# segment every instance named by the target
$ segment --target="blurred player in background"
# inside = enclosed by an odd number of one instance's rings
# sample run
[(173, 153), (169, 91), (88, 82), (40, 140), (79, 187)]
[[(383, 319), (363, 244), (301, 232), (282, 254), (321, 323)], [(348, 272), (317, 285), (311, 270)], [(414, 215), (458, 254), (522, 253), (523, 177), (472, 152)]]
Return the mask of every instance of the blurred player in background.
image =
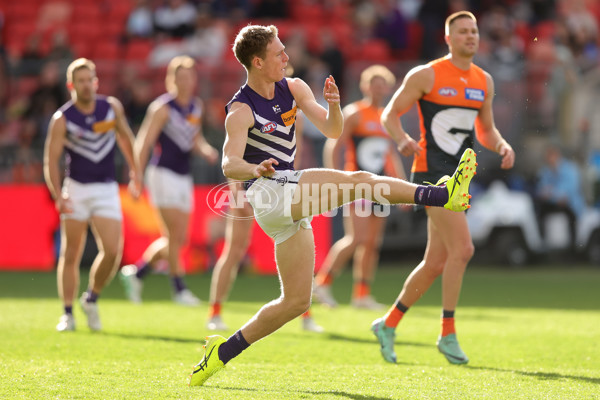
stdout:
[[(462, 11), (448, 16), (445, 25), (445, 39), (450, 51), (449, 55), (421, 66), (412, 69), (385, 109), (381, 119), (385, 128), (397, 142), (399, 151), (405, 156), (415, 156), (412, 169), (412, 179), (413, 183), (434, 182), (451, 172), (463, 151), (473, 145), (475, 135), (480, 143), (487, 149), (497, 152), (501, 157), (501, 169), (512, 169), (515, 156), (513, 149), (503, 138), (495, 126), (492, 109), (494, 93), (494, 84), (490, 75), (471, 62), (479, 46), (479, 33), (476, 20), (472, 12)], [(387, 362), (396, 362), (396, 355), (393, 348), (396, 327), (407, 310), (426, 292), (437, 277), (442, 275), (442, 329), (436, 345), (450, 363), (459, 364), (468, 363), (468, 358), (459, 345), (455, 331), (454, 314), (458, 301), (465, 269), (474, 252), (465, 212), (453, 213), (443, 209), (427, 207), (428, 223), (428, 240), (423, 261), (416, 267), (407, 279), (397, 300), (385, 316), (374, 321), (371, 328), (380, 342), (382, 355)], [(404, 131), (399, 116), (405, 113), (418, 101), (422, 137), (418, 143)]]
[[(91, 226), (99, 251), (91, 267), (88, 288), (82, 295), (80, 301), (88, 320), (88, 327), (93, 330), (102, 329), (96, 302), (102, 290), (111, 280), (121, 259), (122, 249), (122, 217), (118, 185), (115, 179), (115, 142), (119, 145), (130, 170), (129, 192), (137, 199), (141, 188), (140, 172), (133, 154), (134, 137), (125, 117), (121, 102), (115, 98), (97, 95), (98, 81), (95, 64), (89, 60), (81, 58), (72, 62), (67, 69), (67, 86), (72, 99), (61, 107), (52, 117), (48, 130), (44, 152), (44, 173), (47, 184), (61, 218), (61, 247), (57, 270), (58, 293), (64, 304), (64, 312), (56, 329), (60, 331), (71, 331), (75, 329), (72, 305), (79, 288), (79, 266), (87, 235), (88, 224)], [(61, 179), (60, 162), (64, 150), (66, 154), (66, 172), (61, 191)]]
[[(190, 170), (190, 158), (193, 151), (212, 163), (217, 162), (219, 152), (207, 142), (202, 134), (201, 123), (203, 105), (200, 99), (195, 96), (197, 77), (194, 60), (187, 56), (178, 56), (171, 60), (168, 66), (165, 81), (167, 92), (151, 102), (135, 142), (135, 156), (142, 171), (146, 168), (146, 180), (152, 202), (157, 207), (162, 225), (162, 236), (149, 245), (136, 265), (128, 265), (122, 268), (120, 277), (130, 301), (140, 303), (144, 277), (150, 272), (158, 260), (168, 260), (173, 298), (176, 303), (191, 306), (198, 305), (200, 301), (186, 286), (183, 280), (184, 273), (180, 260), (180, 252), (187, 239), (190, 215), (193, 204), (193, 180)], [(152, 148), (152, 157), (149, 161)]]
[[(254, 220), (252, 206), (245, 200), (242, 204), (237, 204), (229, 210), (230, 216), (226, 219), (225, 242), (222, 252), (213, 270), (211, 282), (209, 315), (206, 327), (212, 331), (225, 331), (229, 328), (223, 320), (221, 312), (223, 303), (226, 299), (235, 280), (242, 260), (249, 246), (251, 237)], [(303, 330), (320, 333), (325, 330), (315, 322), (311, 315), (310, 310), (302, 314), (301, 322)], [(244, 192), (243, 183), (229, 180), (229, 188), (233, 199), (245, 198), (245, 194), (239, 197), (240, 190)], [(301, 132), (301, 119), (297, 117), (297, 126), (296, 133), (297, 143), (302, 143)], [(301, 146), (297, 145), (295, 165), (298, 169), (298, 162), (300, 158)]]
[[(407, 178), (390, 136), (386, 133), (381, 125), (380, 118), (386, 100), (394, 87), (396, 80), (392, 72), (383, 65), (373, 65), (362, 71), (360, 81), (360, 89), (363, 95), (362, 99), (344, 107), (344, 129), (339, 139), (328, 139), (325, 145), (324, 155), (325, 167), (353, 171), (364, 170), (380, 175)], [(349, 205), (350, 215), (344, 217), (345, 235), (332, 246), (315, 280), (314, 297), (320, 302), (331, 307), (337, 307), (337, 302), (331, 292), (331, 286), (335, 278), (353, 255), (353, 276), (354, 284), (351, 303), (353, 307), (377, 310), (384, 308), (371, 295), (370, 287), (374, 277), (378, 261), (380, 244), (385, 223), (385, 218), (390, 212), (383, 205), (371, 203), (366, 200), (359, 200)], [(345, 163), (340, 159), (339, 152), (345, 146)]]
[(253, 208), (256, 221), (275, 242), (275, 254), (280, 282), (280, 296), (262, 307), (247, 323), (227, 339), (217, 335), (208, 337), (203, 358), (193, 369), (189, 384), (193, 386), (203, 385), (205, 381), (252, 344), (276, 331), (285, 324), (308, 310), (311, 300), (315, 258), (315, 243), (310, 223), (312, 217), (359, 198), (375, 199), (381, 195), (381, 201), (389, 203), (416, 203), (462, 210), (468, 208), (468, 187), (471, 179), (461, 179), (463, 170), (475, 168), (474, 160), (465, 161), (472, 150), (467, 150), (455, 175), (446, 182), (446, 186), (418, 186), (399, 179), (378, 176), (365, 171), (351, 172), (318, 168), (294, 171), (295, 147), (295, 120), (299, 109), (328, 138), (339, 138), (343, 129), (343, 115), (341, 111), (339, 90), (332, 76), (326, 77), (323, 89), (323, 96), (327, 102), (327, 109), (319, 104), (310, 88), (302, 79), (285, 77), (289, 59), (273, 25), (269, 26), (248, 25), (240, 30), (233, 45), (235, 56), (247, 71), (247, 81), (227, 104), (226, 135), (222, 167), (225, 176), (231, 179), (246, 181), (247, 196)]

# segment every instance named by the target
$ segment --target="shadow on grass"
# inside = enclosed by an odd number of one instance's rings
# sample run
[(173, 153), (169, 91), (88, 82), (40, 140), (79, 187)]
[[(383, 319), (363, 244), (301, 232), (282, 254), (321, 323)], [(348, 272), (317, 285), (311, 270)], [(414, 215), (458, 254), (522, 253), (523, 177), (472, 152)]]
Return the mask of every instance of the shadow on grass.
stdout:
[(199, 344), (203, 342), (202, 338), (193, 339), (185, 338), (180, 338), (164, 336), (159, 335), (141, 334), (130, 334), (113, 332), (109, 332), (103, 331), (96, 334), (121, 338), (125, 339), (142, 340), (156, 340), (168, 342), (181, 343), (194, 343)]
[(600, 378), (563, 374), (551, 372), (536, 372), (506, 369), (490, 367), (480, 366), (482, 367), (474, 366), (468, 366), (468, 365), (463, 367), (466, 368), (476, 370), (482, 370), (489, 371), (502, 372), (515, 373), (521, 375), (540, 379), (541, 380), (550, 380), (567, 379), (584, 382), (600, 385)]
[[(327, 339), (357, 343), (378, 343), (377, 339), (375, 337), (369, 338), (360, 337), (343, 335), (334, 333), (327, 333), (322, 336)], [(397, 345), (407, 346), (422, 347), (433, 347), (433, 345), (429, 344), (415, 342), (401, 341), (395, 341), (394, 343)]]
[[(290, 394), (296, 394), (301, 393), (311, 395), (330, 395), (339, 396), (342, 398), (356, 400), (385, 400), (389, 398), (372, 396), (357, 394), (334, 390), (330, 391), (322, 391), (300, 390), (296, 390), (294, 391), (289, 391)], [(279, 394), (283, 393), (280, 391), (251, 388), (227, 387), (215, 385), (210, 387), (217, 389), (246, 392), (260, 392), (267, 393), (271, 392)]]

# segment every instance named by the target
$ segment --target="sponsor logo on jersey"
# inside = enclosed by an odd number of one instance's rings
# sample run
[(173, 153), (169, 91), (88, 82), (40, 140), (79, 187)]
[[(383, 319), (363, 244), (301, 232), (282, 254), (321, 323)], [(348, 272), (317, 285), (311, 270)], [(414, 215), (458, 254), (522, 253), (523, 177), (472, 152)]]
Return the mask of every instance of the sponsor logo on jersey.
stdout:
[(261, 129), (261, 133), (268, 134), (269, 134), (275, 131), (277, 127), (277, 124), (274, 122), (268, 122), (267, 124), (263, 125), (263, 127)]
[(451, 87), (443, 87), (438, 90), (438, 94), (445, 97), (453, 97), (457, 95), (458, 94), (457, 90)]
[(298, 107), (294, 107), (294, 108), (286, 112), (281, 115), (282, 119), (283, 122), (286, 127), (291, 125), (295, 123), (297, 108)]
[(465, 98), (468, 100), (480, 101), (484, 102), (484, 91), (480, 89), (466, 88), (465, 89)]
[(116, 120), (108, 120), (110, 121), (103, 120), (105, 121), (100, 121), (93, 123), (92, 128), (93, 132), (97, 134), (102, 134), (106, 133), (115, 128), (116, 124)]
[(201, 120), (198, 116), (191, 114), (189, 114), (186, 118), (186, 120), (189, 124), (194, 125), (200, 125), (201, 121)]

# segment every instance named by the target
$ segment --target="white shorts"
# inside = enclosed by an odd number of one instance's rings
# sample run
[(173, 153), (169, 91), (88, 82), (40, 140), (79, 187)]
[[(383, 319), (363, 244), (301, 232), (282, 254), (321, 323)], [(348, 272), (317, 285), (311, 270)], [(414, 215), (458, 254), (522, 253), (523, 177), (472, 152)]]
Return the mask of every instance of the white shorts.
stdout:
[(256, 221), (266, 234), (274, 240), (276, 244), (280, 244), (291, 237), (302, 227), (306, 229), (312, 229), (311, 222), (312, 216), (294, 222), (291, 215), (291, 206), (294, 193), (298, 186), (297, 183), (302, 175), (302, 171), (284, 170), (286, 171), (277, 171), (273, 176), (268, 178), (264, 177), (258, 178), (249, 188), (246, 193), (246, 196), (253, 208)]
[(81, 183), (68, 177), (63, 182), (62, 192), (68, 194), (72, 204), (73, 212), (69, 214), (61, 214), (61, 219), (72, 219), (84, 221), (88, 220), (93, 216), (98, 216), (121, 221), (122, 217), (121, 206), (119, 194), (119, 188), (117, 182), (99, 183)]
[(149, 190), (152, 203), (159, 208), (174, 208), (185, 212), (190, 213), (192, 209), (193, 193), (193, 178), (189, 175), (184, 175), (178, 174), (166, 168), (154, 166), (148, 166), (146, 174), (146, 183)]

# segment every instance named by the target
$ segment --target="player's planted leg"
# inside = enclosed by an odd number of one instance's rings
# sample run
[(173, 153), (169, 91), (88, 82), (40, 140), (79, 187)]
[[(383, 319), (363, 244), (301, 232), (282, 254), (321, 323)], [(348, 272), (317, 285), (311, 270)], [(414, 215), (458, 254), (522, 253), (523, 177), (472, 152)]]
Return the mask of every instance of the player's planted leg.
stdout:
[(204, 384), (206, 380), (224, 367), (224, 364), (219, 357), (218, 350), (221, 345), (227, 341), (223, 336), (214, 335), (214, 336), (207, 337), (207, 341), (205, 347), (205, 353), (202, 359), (194, 368), (190, 377), (189, 386), (200, 386)]

